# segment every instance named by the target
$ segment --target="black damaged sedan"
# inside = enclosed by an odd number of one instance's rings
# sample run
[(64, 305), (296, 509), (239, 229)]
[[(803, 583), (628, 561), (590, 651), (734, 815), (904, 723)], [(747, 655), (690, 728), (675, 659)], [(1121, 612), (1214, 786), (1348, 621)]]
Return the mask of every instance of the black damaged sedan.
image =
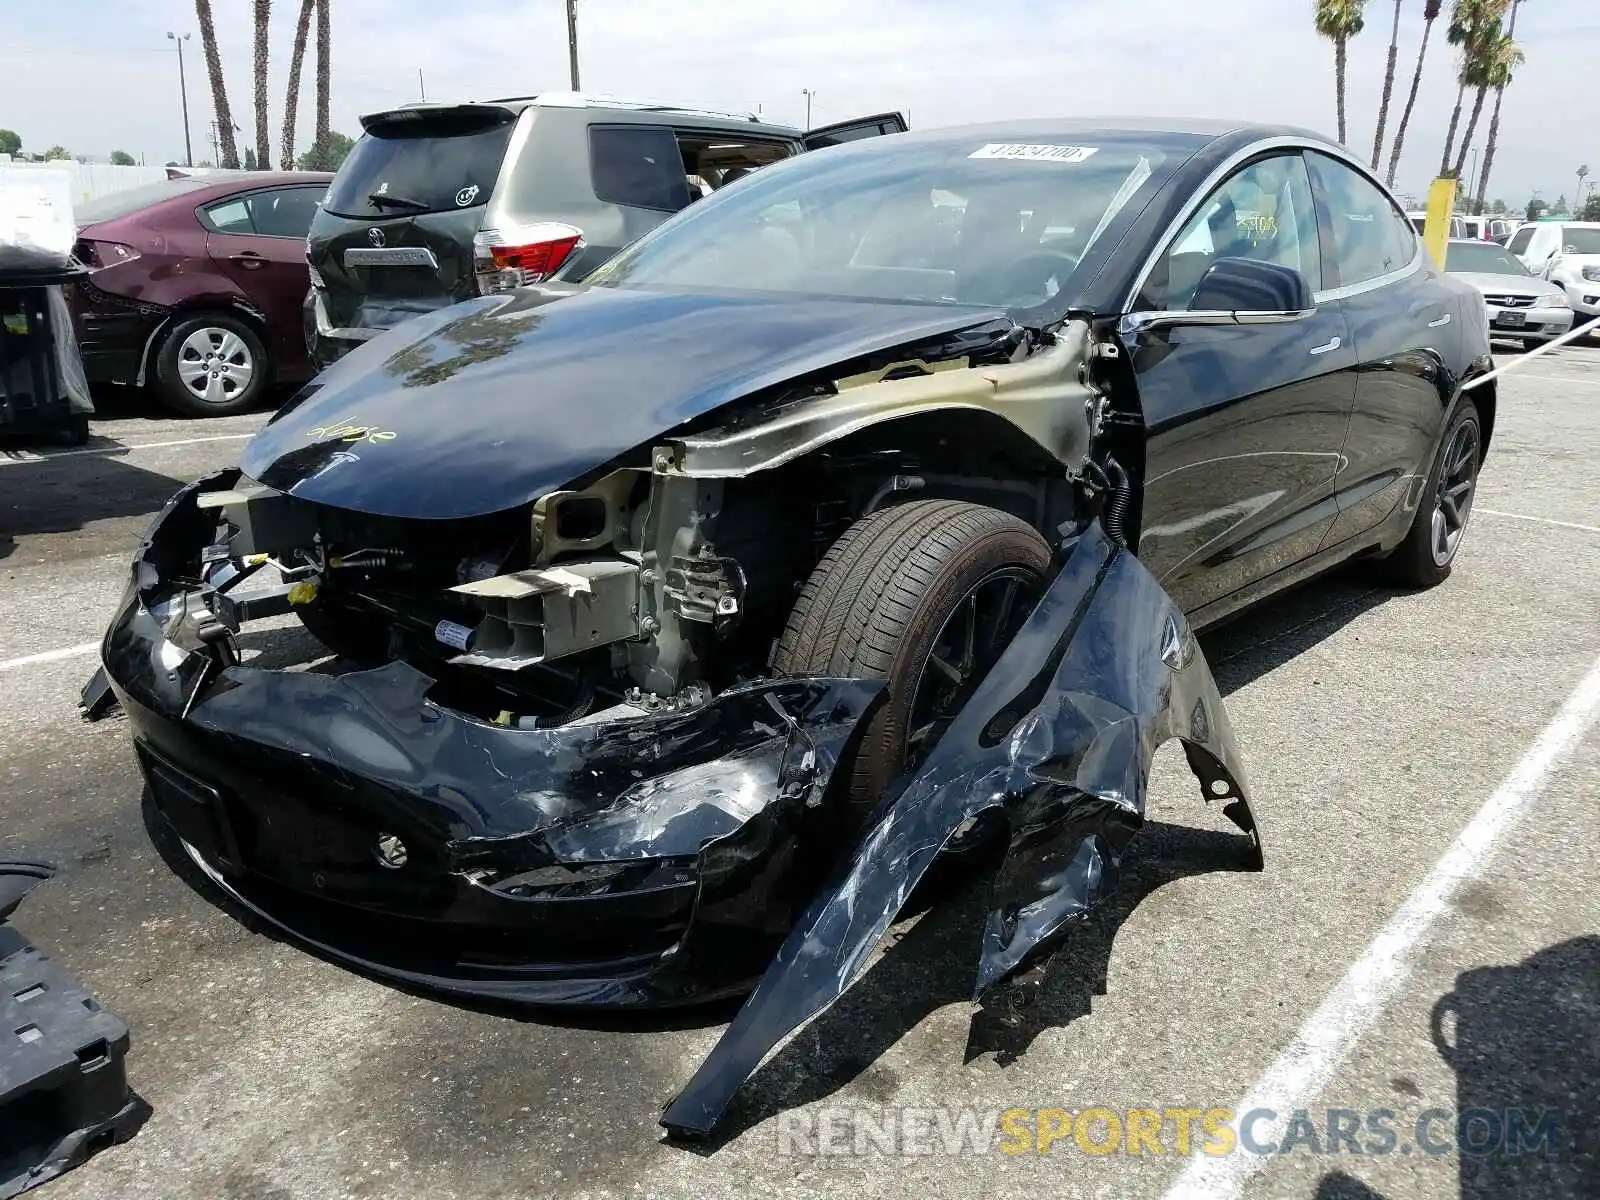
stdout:
[[(1159, 743), (1180, 738), (1203, 791), (1242, 829), (1241, 853), (1260, 859), (1238, 748), (1193, 630), (1343, 561), (1364, 555), (1410, 586), (1444, 580), (1460, 544), (1495, 415), (1488, 346), (1482, 299), (1435, 269), (1392, 196), (1343, 149), (1301, 130), (1214, 125), (1036, 122), (875, 138), (771, 165), (683, 211), (576, 286), (550, 278), (423, 317), (371, 341), (303, 389), (246, 447), (239, 466), (184, 488), (161, 513), (141, 546), (86, 706), (127, 710), (161, 840), (238, 904), (324, 954), (414, 986), (536, 1005), (668, 1006), (753, 991), (724, 1039), (663, 1118), (679, 1134), (706, 1133), (763, 1054), (842, 992), (934, 860), (986, 864), (995, 889), (974, 977), (980, 999), (1029, 986), (1060, 935), (1108, 892), (1143, 814), (1148, 765)], [(336, 656), (300, 669), (242, 663), (239, 629), (291, 611)]]

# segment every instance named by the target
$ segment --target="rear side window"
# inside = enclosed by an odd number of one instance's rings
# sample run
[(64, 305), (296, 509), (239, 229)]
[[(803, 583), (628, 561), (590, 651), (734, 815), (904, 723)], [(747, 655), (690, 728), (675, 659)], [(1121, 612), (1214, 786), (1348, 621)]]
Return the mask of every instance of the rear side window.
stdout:
[(202, 209), (204, 222), (218, 233), (238, 235), (305, 238), (323, 192), (321, 188), (292, 187), (260, 191), (214, 203)]
[(1417, 239), (1411, 223), (1377, 186), (1350, 167), (1324, 155), (1309, 152), (1307, 160), (1329, 212), (1340, 275), (1339, 286), (1358, 285), (1405, 268), (1416, 257)]
[(664, 127), (626, 125), (622, 126), (592, 126), (589, 131), (592, 180), (596, 198), (603, 202), (625, 206), (672, 212), (688, 206), (690, 197), (683, 155), (673, 131)]
[(240, 197), (207, 206), (203, 211), (212, 228), (222, 234), (254, 235), (255, 231), (248, 206), (244, 198)]
[(430, 113), (421, 118), (377, 122), (359, 139), (339, 169), (328, 193), (325, 209), (333, 214), (361, 218), (447, 211), (485, 205), (497, 180), (514, 125), (513, 114), (502, 110)]

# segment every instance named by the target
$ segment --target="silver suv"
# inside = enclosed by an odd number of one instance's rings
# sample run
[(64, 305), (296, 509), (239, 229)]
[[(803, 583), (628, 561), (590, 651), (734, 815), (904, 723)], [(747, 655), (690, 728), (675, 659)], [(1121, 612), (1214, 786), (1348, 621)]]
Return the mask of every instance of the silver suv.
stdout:
[(318, 367), (402, 321), (477, 295), (541, 281), (558, 271), (575, 281), (692, 201), (762, 166), (809, 149), (906, 130), (901, 113), (881, 114), (804, 132), (745, 116), (560, 93), (459, 104), (414, 104), (362, 117), (364, 133), (337, 172), (306, 239), (312, 286), (306, 302), (307, 340)]

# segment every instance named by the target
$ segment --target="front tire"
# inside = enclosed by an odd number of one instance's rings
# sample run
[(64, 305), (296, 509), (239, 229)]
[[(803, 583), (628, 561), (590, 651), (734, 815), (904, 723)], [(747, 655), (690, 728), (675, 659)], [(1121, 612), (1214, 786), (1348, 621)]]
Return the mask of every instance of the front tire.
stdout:
[(1481, 423), (1478, 411), (1470, 399), (1461, 399), (1447, 427), (1423, 497), (1405, 539), (1386, 562), (1390, 578), (1403, 585), (1420, 588), (1433, 587), (1448, 577), (1464, 535), (1474, 496), (1482, 444)]
[(976, 688), (1037, 601), (1050, 561), (1050, 547), (1030, 525), (1002, 511), (952, 499), (910, 502), (869, 514), (852, 525), (831, 547), (803, 587), (779, 641), (773, 667), (780, 674), (881, 678), (889, 682), (889, 695), (864, 732), (853, 761), (841, 763), (841, 774), (849, 772), (843, 797), (848, 821), (858, 824), (908, 758), (925, 751)]
[(255, 330), (235, 317), (219, 314), (203, 314), (178, 321), (163, 344), (156, 361), (155, 390), (165, 404), (188, 415), (201, 417), (233, 415), (253, 408), (268, 384), (269, 368), (265, 348)]
[(346, 605), (324, 594), (307, 604), (295, 607), (294, 611), (304, 628), (328, 650), (355, 665), (366, 667), (381, 665), (388, 659), (389, 631), (387, 623), (380, 616)]

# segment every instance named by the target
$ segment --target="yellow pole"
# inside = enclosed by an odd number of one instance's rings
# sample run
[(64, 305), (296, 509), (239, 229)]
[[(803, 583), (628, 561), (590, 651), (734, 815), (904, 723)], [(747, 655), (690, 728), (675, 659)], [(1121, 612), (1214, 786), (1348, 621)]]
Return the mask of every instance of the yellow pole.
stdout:
[(1425, 246), (1439, 268), (1444, 270), (1458, 182), (1454, 177), (1439, 177), (1431, 184), (1427, 202), (1424, 237)]

